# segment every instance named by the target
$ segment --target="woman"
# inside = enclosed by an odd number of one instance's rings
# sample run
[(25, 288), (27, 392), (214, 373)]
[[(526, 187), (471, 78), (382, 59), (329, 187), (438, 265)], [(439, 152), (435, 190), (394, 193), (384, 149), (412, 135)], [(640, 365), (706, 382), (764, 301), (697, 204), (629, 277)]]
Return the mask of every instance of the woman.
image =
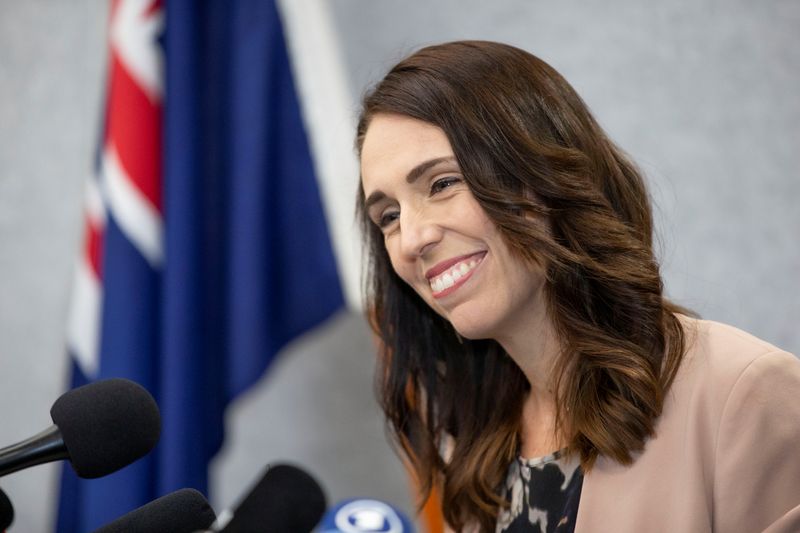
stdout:
[(395, 436), (427, 493), (435, 486), (441, 490), (444, 517), (454, 530), (513, 531), (764, 531), (800, 531), (800, 363), (794, 357), (731, 327), (695, 319), (666, 299), (652, 245), (652, 215), (641, 173), (607, 137), (569, 84), (545, 62), (515, 47), (489, 42), (457, 42), (422, 49), (396, 65), (364, 100), (357, 135), (362, 178), (358, 204), (368, 249), (367, 309), (384, 348), (379, 384), (383, 407)]

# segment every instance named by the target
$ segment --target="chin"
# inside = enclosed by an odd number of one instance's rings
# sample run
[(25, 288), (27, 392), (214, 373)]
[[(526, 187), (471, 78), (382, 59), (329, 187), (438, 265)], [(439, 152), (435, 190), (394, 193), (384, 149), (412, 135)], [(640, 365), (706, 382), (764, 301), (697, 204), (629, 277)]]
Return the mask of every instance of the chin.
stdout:
[(463, 338), (470, 340), (476, 340), (492, 338), (494, 337), (492, 328), (487, 324), (485, 319), (477, 320), (469, 320), (462, 318), (451, 318), (450, 322), (456, 332)]

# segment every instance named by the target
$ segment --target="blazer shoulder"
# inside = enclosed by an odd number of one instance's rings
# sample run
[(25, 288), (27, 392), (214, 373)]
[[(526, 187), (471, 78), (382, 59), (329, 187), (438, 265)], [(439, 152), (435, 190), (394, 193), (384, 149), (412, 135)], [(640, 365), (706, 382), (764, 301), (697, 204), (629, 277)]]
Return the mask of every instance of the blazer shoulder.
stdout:
[(759, 531), (787, 520), (800, 512), (800, 456), (796, 452), (800, 434), (800, 360), (787, 352), (775, 349), (754, 358), (739, 375), (726, 399), (718, 429), (715, 456), (714, 496), (715, 522), (718, 531)]
[(762, 357), (775, 358), (790, 366), (800, 365), (800, 360), (787, 352), (751, 334), (732, 326), (708, 320), (694, 319), (682, 316), (681, 321), (684, 330), (686, 346), (684, 357), (677, 379), (691, 383), (696, 386), (713, 382), (719, 395), (718, 399), (724, 401), (733, 386), (749, 366)]

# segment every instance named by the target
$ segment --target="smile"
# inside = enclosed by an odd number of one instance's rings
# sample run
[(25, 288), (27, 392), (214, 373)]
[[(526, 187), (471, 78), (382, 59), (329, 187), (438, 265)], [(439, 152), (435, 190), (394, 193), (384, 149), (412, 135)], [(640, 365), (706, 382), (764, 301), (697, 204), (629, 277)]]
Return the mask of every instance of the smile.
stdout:
[[(485, 253), (471, 255), (460, 259), (448, 266), (444, 270), (429, 278), (429, 283), (433, 292), (433, 296), (437, 298), (443, 297), (455, 290), (470, 278), (474, 269), (480, 264), (484, 257)], [(431, 269), (439, 271), (442, 267)]]

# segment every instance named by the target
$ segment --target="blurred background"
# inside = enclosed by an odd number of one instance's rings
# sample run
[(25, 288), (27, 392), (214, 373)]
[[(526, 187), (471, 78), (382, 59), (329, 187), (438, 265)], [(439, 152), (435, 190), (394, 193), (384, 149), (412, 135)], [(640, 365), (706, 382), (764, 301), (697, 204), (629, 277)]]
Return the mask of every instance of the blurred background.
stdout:
[[(570, 81), (614, 140), (646, 171), (655, 203), (661, 258), (668, 296), (708, 318), (732, 324), (800, 355), (800, 98), (800, 4), (787, 0), (672, 0), (656, 3), (620, 0), (602, 2), (512, 1), (333, 0), (286, 0), (278, 5), (286, 36), (316, 170), (328, 180), (321, 187), (335, 252), (342, 277), (347, 304), (312, 330), (285, 345), (265, 374), (227, 409), (224, 446), (210, 466), (209, 496), (217, 511), (233, 503), (268, 462), (289, 461), (303, 465), (320, 479), (332, 501), (355, 496), (379, 497), (412, 514), (414, 505), (405, 471), (388, 444), (373, 393), (374, 345), (357, 305), (356, 239), (349, 202), (358, 178), (349, 129), (357, 114), (359, 97), (397, 61), (422, 45), (458, 39), (490, 39), (517, 45), (548, 61)], [(49, 407), (71, 382), (66, 343), (71, 289), (82, 244), (85, 184), (92, 175), (103, 122), (107, 72), (109, 4), (101, 0), (0, 0), (0, 447), (17, 442), (49, 426)], [(0, 479), (17, 510), (15, 531), (51, 531), (55, 520), (58, 468), (45, 465)]]

